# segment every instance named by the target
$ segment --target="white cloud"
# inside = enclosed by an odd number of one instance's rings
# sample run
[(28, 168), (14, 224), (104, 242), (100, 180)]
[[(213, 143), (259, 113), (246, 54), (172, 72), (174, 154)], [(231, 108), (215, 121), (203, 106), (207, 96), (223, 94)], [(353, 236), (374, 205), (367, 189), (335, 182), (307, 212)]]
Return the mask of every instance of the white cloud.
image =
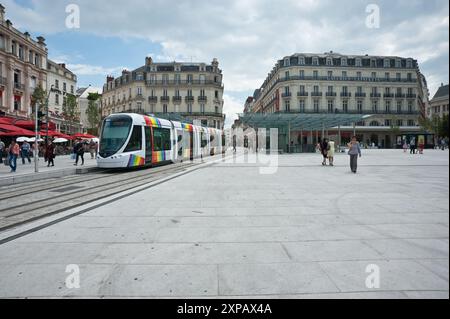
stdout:
[(109, 75), (119, 73), (123, 70), (126, 69), (125, 67), (107, 68), (100, 66), (91, 65), (87, 64), (69, 64), (71, 63), (67, 64), (67, 68), (77, 75)]
[(223, 111), (226, 115), (225, 126), (225, 128), (229, 128), (233, 124), (236, 119), (238, 119), (238, 114), (243, 112), (243, 106), (242, 101), (239, 100), (227, 94), (224, 94), (223, 99), (224, 97), (224, 107)]

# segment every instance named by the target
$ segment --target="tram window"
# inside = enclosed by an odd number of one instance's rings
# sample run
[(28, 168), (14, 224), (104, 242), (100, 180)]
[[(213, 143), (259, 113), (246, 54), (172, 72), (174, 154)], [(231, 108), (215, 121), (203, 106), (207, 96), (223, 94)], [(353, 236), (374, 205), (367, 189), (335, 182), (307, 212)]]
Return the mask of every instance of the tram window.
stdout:
[(207, 143), (207, 139), (206, 134), (202, 133), (201, 133), (201, 148), (202, 148), (206, 147)]
[(153, 136), (154, 146), (154, 151), (164, 151), (171, 150), (171, 146), (170, 131), (169, 129), (158, 128), (154, 128), (153, 133), (154, 131), (154, 138)]
[(130, 152), (137, 151), (142, 149), (142, 127), (140, 126), (134, 126), (133, 129), (130, 139), (130, 140), (124, 152)]

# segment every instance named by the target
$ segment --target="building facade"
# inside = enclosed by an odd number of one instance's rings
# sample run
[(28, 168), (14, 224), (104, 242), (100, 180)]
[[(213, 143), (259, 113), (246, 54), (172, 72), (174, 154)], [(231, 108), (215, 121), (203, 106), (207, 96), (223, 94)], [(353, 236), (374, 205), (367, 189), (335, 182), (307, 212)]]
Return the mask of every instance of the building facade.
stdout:
[[(101, 89), (95, 88), (91, 86), (88, 87), (80, 88), (76, 91), (77, 103), (80, 114), (80, 120), (82, 125), (85, 130), (89, 128), (91, 126), (89, 122), (87, 113), (86, 112), (88, 108), (89, 104), (89, 100), (88, 99), (90, 93), (95, 94), (93, 93), (101, 94)], [(95, 102), (95, 106), (96, 106), (100, 114), (101, 102), (101, 98)]]
[(223, 114), (223, 95), (222, 72), (219, 68), (218, 60), (214, 59), (211, 64), (199, 63), (181, 63), (177, 62), (167, 63), (154, 63), (151, 57), (146, 57), (144, 66), (132, 71), (123, 71), (121, 76), (117, 78), (108, 76), (103, 88), (102, 101), (102, 116), (105, 117), (113, 113), (128, 112), (151, 114), (158, 117), (180, 120), (199, 121), (204, 126), (223, 128), (225, 118)]
[(427, 115), (429, 118), (438, 117), (442, 118), (445, 114), (446, 115), (448, 116), (449, 112), (449, 84), (445, 85), (441, 84), (441, 85), (431, 101), (430, 100), (429, 106), (427, 110)]
[(23, 33), (14, 28), (11, 20), (5, 20), (5, 8), (0, 4), (0, 115), (5, 116), (11, 116), (25, 119), (29, 118), (32, 112), (31, 107), (31, 97), (36, 87), (40, 86), (45, 90), (47, 86), (47, 49), (44, 37), (38, 37), (36, 41), (32, 39), (28, 32)]
[(70, 133), (73, 131), (78, 132), (80, 129), (80, 123), (70, 123), (65, 120), (63, 113), (67, 97), (70, 95), (76, 96), (77, 78), (75, 74), (66, 68), (64, 63), (59, 64), (48, 59), (47, 64), (47, 85), (46, 89), (49, 94), (48, 104), (49, 112), (49, 121), (56, 123), (56, 129), (65, 133)]
[(417, 61), (411, 58), (404, 58), (392, 56), (375, 56), (363, 55), (359, 56), (338, 54), (331, 52), (323, 54), (296, 54), (285, 57), (278, 61), (260, 88), (254, 92), (251, 108), (246, 105), (246, 111), (251, 112), (272, 113), (276, 112), (295, 113), (331, 113), (365, 114), (371, 116), (357, 124), (351, 123), (340, 128), (344, 136), (356, 133), (360, 140), (370, 145), (374, 144), (379, 147), (389, 148), (398, 146), (397, 136), (403, 133), (415, 133), (420, 131), (419, 122), (419, 117), (425, 115), (425, 106), (428, 100), (425, 76), (420, 73)]

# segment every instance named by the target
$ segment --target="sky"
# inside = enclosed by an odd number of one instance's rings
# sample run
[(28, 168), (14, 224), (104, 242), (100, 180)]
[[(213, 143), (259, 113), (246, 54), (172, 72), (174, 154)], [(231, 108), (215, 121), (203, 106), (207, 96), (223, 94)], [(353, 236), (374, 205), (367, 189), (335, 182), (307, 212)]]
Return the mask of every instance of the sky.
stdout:
[[(287, 0), (80, 0), (3, 0), (2, 4), (6, 7), (6, 18), (11, 20), (17, 29), (30, 32), (33, 37), (43, 35), (46, 39), (50, 59), (67, 65), (78, 77), (78, 86), (102, 87), (107, 75), (119, 76), (123, 69), (135, 69), (143, 65), (146, 56), (152, 56), (155, 62), (177, 61), (210, 63), (214, 57), (218, 59), (224, 75), (224, 111), (227, 115), (228, 127), (242, 110), (245, 100), (261, 85), (277, 61), (286, 56), (301, 52), (320, 53), (332, 51), (344, 54), (392, 55), (413, 58), (418, 60), (421, 71), (426, 77), (431, 95), (436, 92), (441, 83), (447, 84), (449, 77), (449, 4), (447, 0)], [(68, 28), (66, 21), (71, 12), (66, 12), (67, 6), (76, 4), (79, 9), (79, 28)], [(365, 10), (374, 3), (380, 11), (378, 28), (367, 27), (367, 20), (374, 12)]]

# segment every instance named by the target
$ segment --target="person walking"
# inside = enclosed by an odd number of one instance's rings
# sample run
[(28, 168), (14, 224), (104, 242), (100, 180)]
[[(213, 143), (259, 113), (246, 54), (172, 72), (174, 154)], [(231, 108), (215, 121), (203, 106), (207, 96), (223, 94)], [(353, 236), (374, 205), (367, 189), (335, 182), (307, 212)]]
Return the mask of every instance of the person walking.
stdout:
[(78, 164), (79, 159), (80, 157), (82, 161), (81, 166), (85, 165), (84, 164), (84, 146), (83, 142), (79, 139), (78, 138), (74, 147), (74, 152), (76, 156), (76, 161), (74, 165), (75, 166), (79, 165)]
[(410, 154), (415, 154), (416, 152), (416, 145), (415, 138), (413, 137), (410, 142)]
[(407, 153), (408, 145), (405, 139), (403, 142), (403, 147), (404, 153)]
[(89, 144), (89, 150), (91, 157), (91, 159), (94, 159), (94, 155), (96, 154), (96, 148), (97, 148), (96, 144), (94, 140), (91, 140)]
[(48, 163), (47, 167), (50, 167), (50, 164), (53, 168), (55, 165), (54, 166), (55, 151), (55, 147), (51, 140), (48, 140), (45, 151), (45, 156), (47, 159), (47, 163)]
[(330, 140), (328, 144), (327, 151), (327, 156), (329, 161), (329, 165), (332, 166), (334, 166), (334, 162), (335, 146), (335, 142), (331, 140)]
[(15, 173), (17, 168), (17, 159), (19, 155), (20, 151), (20, 147), (19, 146), (16, 142), (17, 141), (13, 140), (10, 145), (8, 150), (9, 156), (9, 165), (11, 169), (11, 173)]
[(31, 148), (30, 144), (26, 141), (22, 144), (21, 149), (21, 154), (22, 162), (23, 166), (25, 163), (25, 158), (27, 158), (29, 164), (31, 164), (30, 153)]
[(358, 156), (360, 157), (362, 156), (361, 152), (361, 148), (356, 136), (353, 136), (350, 143), (348, 143), (349, 152), (348, 153), (350, 156), (350, 167), (352, 172), (356, 174), (357, 172), (357, 168)]
[(319, 143), (319, 148), (322, 155), (323, 156), (323, 160), (322, 165), (325, 166), (327, 165), (326, 160), (327, 162), (328, 152), (328, 141), (325, 137), (321, 143)]
[(2, 142), (0, 138), (0, 164), (3, 164), (3, 154), (5, 150), (5, 145), (3, 141)]

